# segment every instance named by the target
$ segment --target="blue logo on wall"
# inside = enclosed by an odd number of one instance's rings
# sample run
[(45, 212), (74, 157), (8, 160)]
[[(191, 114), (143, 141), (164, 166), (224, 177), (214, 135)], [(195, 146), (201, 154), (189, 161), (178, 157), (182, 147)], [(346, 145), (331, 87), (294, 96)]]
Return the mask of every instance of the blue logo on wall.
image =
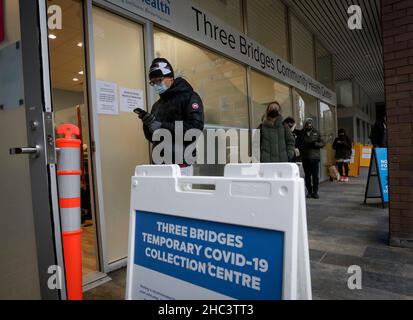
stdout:
[(137, 211), (136, 218), (134, 264), (145, 268), (232, 298), (242, 300), (281, 300), (283, 291), (284, 247), (284, 233), (275, 231), (183, 218)]
[(171, 15), (170, 0), (142, 0), (142, 3), (147, 5), (156, 10), (162, 13), (170, 16)]

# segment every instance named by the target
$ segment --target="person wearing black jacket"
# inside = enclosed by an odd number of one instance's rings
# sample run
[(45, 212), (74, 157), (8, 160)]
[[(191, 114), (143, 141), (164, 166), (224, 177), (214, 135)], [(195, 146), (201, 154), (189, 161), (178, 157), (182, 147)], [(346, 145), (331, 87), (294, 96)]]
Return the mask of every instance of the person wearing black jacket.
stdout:
[[(204, 110), (203, 103), (200, 97), (186, 80), (180, 77), (175, 78), (174, 71), (170, 63), (165, 59), (161, 58), (157, 58), (152, 63), (149, 74), (150, 84), (161, 98), (153, 105), (151, 113), (148, 113), (140, 109), (134, 110), (138, 114), (144, 125), (144, 132), (146, 137), (152, 144), (154, 148), (162, 142), (153, 140), (153, 133), (159, 129), (166, 129), (172, 134), (172, 163), (161, 163), (164, 164), (177, 164), (183, 169), (191, 168), (193, 164), (185, 162), (185, 153), (187, 148), (196, 142), (197, 136), (190, 141), (185, 141), (184, 137), (187, 131), (193, 129), (197, 129), (201, 134), (204, 127)], [(183, 137), (178, 137), (183, 144), (175, 140), (175, 131), (177, 122), (181, 122), (183, 127)], [(176, 159), (175, 151), (180, 148), (184, 159)], [(195, 151), (191, 154), (195, 158)]]
[(321, 149), (325, 147), (325, 143), (318, 130), (314, 128), (314, 122), (312, 118), (308, 118), (304, 124), (304, 128), (299, 135), (297, 141), (298, 146), (301, 154), (303, 166), (305, 173), (305, 182), (307, 190), (307, 198), (319, 199), (318, 188), (319, 190), (319, 178), (321, 154)]
[(291, 162), (301, 162), (301, 157), (298, 144), (299, 143), (298, 138), (301, 133), (301, 130), (298, 130), (297, 127), (295, 120), (291, 117), (289, 117), (284, 120), (284, 124), (288, 126), (292, 132), (293, 136), (295, 140), (295, 153), (294, 157)]
[(374, 125), (371, 132), (370, 136), (370, 140), (374, 147), (375, 148), (387, 148), (387, 132), (386, 117), (380, 117)]
[(341, 178), (341, 182), (349, 182), (349, 164), (351, 160), (352, 154), (352, 141), (347, 135), (344, 129), (339, 129), (338, 136), (335, 140), (333, 144), (333, 148), (336, 152), (336, 160)]

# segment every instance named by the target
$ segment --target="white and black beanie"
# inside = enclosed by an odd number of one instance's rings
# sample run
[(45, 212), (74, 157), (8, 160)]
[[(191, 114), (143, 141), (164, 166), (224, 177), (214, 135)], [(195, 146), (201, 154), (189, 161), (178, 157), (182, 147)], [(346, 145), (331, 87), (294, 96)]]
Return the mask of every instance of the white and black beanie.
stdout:
[(174, 71), (172, 65), (166, 59), (162, 58), (156, 58), (152, 63), (149, 73), (149, 78), (151, 79), (165, 77), (170, 77), (174, 78)]

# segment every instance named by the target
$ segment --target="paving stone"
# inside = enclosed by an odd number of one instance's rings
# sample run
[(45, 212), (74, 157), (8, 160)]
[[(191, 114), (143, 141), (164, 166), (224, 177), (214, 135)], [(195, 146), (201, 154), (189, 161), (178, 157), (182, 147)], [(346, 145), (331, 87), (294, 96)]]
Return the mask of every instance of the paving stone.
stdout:
[(403, 248), (379, 247), (367, 247), (364, 254), (364, 257), (397, 262), (404, 264), (408, 264), (413, 265), (413, 249)]
[(391, 275), (400, 275), (404, 277), (413, 279), (413, 273), (412, 266), (402, 264), (388, 261), (378, 260), (361, 257), (345, 255), (333, 253), (327, 253), (321, 261), (323, 264), (327, 264), (345, 267), (349, 267), (353, 265), (360, 266), (363, 272), (366, 271)]
[(363, 256), (366, 247), (364, 246), (360, 246), (344, 244), (327, 242), (323, 241), (309, 239), (309, 245), (310, 249), (334, 253), (339, 253), (343, 254), (359, 256), (359, 257)]
[(413, 279), (411, 279), (394, 275), (387, 275), (387, 274), (368, 272), (363, 272), (363, 285), (367, 287), (375, 288), (380, 289), (384, 291), (392, 292), (398, 294), (409, 296), (413, 299)]
[(314, 281), (312, 286), (313, 300), (413, 300), (413, 297), (402, 295), (397, 294), (390, 292), (368, 287), (365, 287), (360, 290), (351, 290), (347, 288), (349, 287), (344, 288), (342, 284), (329, 280), (323, 280), (319, 281)]
[[(350, 290), (348, 286), (348, 280), (351, 275), (347, 273), (348, 269), (347, 267), (334, 266), (321, 263), (311, 263), (313, 299), (330, 300), (408, 300), (413, 299), (413, 295), (404, 294), (409, 292), (409, 284), (405, 286), (406, 288), (390, 290), (392, 287), (388, 279), (380, 282), (380, 277), (374, 277), (378, 274), (363, 272), (362, 283), (362, 290)], [(400, 279), (391, 279), (396, 280), (398, 284), (399, 280)]]
[(413, 265), (408, 264), (404, 264), (406, 265), (403, 265), (401, 273), (401, 276), (409, 278), (413, 278)]
[(323, 258), (326, 253), (327, 252), (311, 249), (310, 250), (310, 260), (316, 262), (320, 262), (322, 258)]

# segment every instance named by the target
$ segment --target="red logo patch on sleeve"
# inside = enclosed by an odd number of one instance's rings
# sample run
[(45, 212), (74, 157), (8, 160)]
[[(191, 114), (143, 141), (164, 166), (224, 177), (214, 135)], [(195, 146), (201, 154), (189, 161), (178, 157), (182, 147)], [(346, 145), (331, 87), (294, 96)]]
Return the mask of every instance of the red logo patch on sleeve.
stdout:
[(194, 110), (198, 110), (200, 107), (198, 103), (194, 103), (193, 102), (192, 107)]

